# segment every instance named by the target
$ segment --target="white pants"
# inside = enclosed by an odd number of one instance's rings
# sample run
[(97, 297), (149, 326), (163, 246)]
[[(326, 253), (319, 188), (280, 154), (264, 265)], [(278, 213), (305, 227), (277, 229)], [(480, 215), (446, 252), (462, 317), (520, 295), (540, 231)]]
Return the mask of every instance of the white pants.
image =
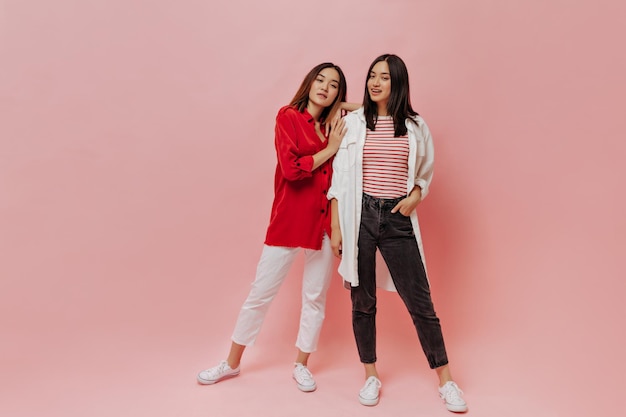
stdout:
[(304, 352), (314, 352), (317, 348), (320, 333), (325, 314), (326, 294), (331, 281), (333, 256), (329, 237), (325, 235), (323, 239), (321, 250), (281, 247), (264, 245), (261, 257), (257, 267), (256, 277), (249, 294), (240, 311), (232, 338), (235, 343), (242, 345), (249, 346), (254, 343), (270, 305), (287, 275), (299, 251), (303, 249), (305, 257), (302, 290), (302, 305), (299, 330), (296, 343), (296, 347)]

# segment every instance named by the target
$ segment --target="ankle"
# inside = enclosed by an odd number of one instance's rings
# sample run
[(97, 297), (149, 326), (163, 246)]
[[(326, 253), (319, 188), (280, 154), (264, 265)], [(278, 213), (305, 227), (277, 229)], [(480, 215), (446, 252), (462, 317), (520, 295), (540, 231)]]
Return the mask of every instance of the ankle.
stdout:
[(364, 368), (365, 372), (365, 379), (367, 380), (368, 378), (373, 376), (379, 379), (379, 377), (375, 364), (366, 364)]
[(440, 389), (442, 387), (449, 382), (453, 382), (452, 379), (448, 379), (444, 380), (440, 380), (439, 385)]

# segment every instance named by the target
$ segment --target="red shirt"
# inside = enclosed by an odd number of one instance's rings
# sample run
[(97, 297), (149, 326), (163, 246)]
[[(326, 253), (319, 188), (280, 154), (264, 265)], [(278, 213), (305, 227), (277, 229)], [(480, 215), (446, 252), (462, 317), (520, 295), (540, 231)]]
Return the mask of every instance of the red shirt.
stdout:
[(320, 250), (324, 231), (330, 236), (330, 204), (326, 196), (330, 183), (332, 172), (332, 157), (312, 172), (313, 155), (327, 147), (327, 141), (321, 141), (315, 130), (315, 121), (306, 109), (301, 113), (293, 106), (286, 106), (277, 111), (275, 131), (275, 143), (277, 158), (274, 186), (275, 195), (269, 224), (266, 235), (265, 244), (272, 246), (299, 247)]

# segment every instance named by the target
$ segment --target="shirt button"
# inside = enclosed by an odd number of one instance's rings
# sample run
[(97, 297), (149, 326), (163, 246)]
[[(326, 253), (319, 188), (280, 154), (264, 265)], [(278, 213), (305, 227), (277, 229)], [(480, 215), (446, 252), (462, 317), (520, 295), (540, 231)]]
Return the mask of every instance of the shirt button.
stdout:
[(296, 163), (297, 166), (300, 166), (300, 163)]
[(327, 192), (327, 190), (323, 190), (323, 194), (326, 194)]
[(323, 209), (321, 209), (321, 213), (324, 213), (326, 211)]
[(323, 174), (326, 174), (328, 172), (325, 170), (324, 169)]

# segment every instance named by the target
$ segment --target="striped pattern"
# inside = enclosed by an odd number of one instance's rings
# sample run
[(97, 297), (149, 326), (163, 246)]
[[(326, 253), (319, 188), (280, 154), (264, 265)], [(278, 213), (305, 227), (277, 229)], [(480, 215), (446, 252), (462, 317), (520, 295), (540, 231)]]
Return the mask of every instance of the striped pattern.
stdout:
[(363, 191), (367, 194), (379, 198), (395, 198), (403, 196), (407, 193), (409, 147), (407, 135), (400, 137), (394, 137), (394, 128), (392, 116), (379, 116), (377, 122), (375, 131), (367, 131), (363, 157)]

